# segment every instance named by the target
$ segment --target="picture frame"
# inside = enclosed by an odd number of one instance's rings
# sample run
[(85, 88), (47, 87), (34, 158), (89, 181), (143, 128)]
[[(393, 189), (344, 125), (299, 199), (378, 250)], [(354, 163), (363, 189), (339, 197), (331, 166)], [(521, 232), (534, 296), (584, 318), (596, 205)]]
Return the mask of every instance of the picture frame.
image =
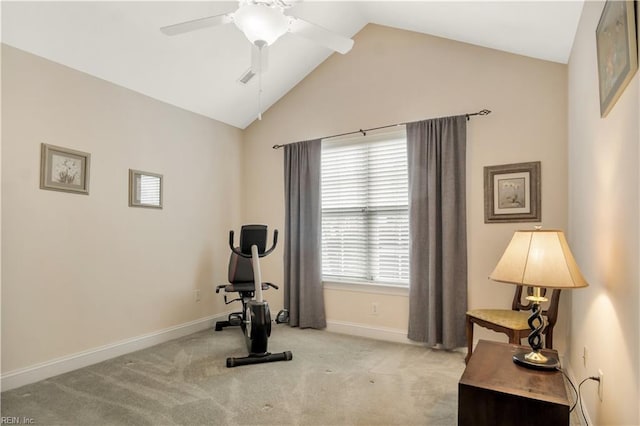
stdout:
[(638, 41), (636, 33), (636, 13), (633, 0), (619, 1), (607, 0), (603, 9), (596, 31), (596, 38), (600, 107), (601, 118), (605, 118), (610, 112), (638, 69)]
[(129, 207), (139, 207), (163, 209), (163, 175), (155, 173), (129, 169)]
[(42, 143), (41, 146), (41, 162), (40, 185), (41, 189), (83, 194), (89, 195), (89, 181), (90, 161), (91, 155), (88, 153), (58, 146)]
[(485, 223), (526, 222), (541, 222), (541, 162), (537, 161), (484, 167), (484, 191)]

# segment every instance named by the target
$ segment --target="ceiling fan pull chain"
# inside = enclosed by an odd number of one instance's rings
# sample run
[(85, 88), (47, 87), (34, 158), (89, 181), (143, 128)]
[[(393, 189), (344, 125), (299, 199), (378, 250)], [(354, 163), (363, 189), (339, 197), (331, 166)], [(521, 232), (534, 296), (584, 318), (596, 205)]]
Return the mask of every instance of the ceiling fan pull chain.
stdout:
[(258, 60), (259, 64), (258, 79), (258, 120), (262, 120), (261, 107), (262, 84), (262, 65), (263, 67), (262, 60), (262, 51), (264, 44), (259, 44), (257, 43), (259, 51), (259, 56)]
[(258, 102), (258, 120), (260, 120), (262, 119), (261, 108), (261, 91), (262, 93), (261, 84), (261, 74), (259, 77)]

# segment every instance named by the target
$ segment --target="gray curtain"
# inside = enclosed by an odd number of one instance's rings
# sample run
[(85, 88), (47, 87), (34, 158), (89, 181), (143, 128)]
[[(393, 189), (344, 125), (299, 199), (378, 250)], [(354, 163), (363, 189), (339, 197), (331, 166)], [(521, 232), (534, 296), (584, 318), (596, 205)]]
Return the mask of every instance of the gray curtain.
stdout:
[(326, 328), (326, 322), (321, 273), (321, 206), (320, 183), (321, 157), (321, 139), (286, 145), (284, 149), (285, 177), (285, 230), (284, 289), (285, 307), (290, 311), (290, 325), (305, 328)]
[(407, 124), (407, 134), (409, 186), (410, 244), (410, 303), (408, 337), (413, 340), (433, 345), (439, 344), (446, 349), (465, 346), (465, 315), (467, 308), (467, 267), (465, 178), (466, 156), (466, 116), (456, 116), (428, 120)]

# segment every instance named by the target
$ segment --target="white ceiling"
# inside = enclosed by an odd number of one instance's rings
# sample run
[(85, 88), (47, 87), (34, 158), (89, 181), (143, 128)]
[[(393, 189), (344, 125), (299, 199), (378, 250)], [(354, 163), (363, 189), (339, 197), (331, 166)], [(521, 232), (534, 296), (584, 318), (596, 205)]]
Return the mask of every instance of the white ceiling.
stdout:
[[(209, 28), (173, 37), (164, 36), (158, 28), (174, 23), (234, 11), (239, 3), (232, 1), (178, 2), (12, 2), (2, 1), (2, 42), (166, 102), (243, 129), (257, 118), (257, 77), (244, 87), (236, 81), (250, 66), (250, 44), (234, 25)], [(408, 1), (306, 1), (297, 4), (286, 12), (352, 38), (369, 22), (438, 36), (551, 61), (567, 63), (583, 4), (582, 0), (564, 1)], [(290, 34), (286, 34), (269, 48), (269, 67), (262, 77), (262, 102), (264, 111), (283, 96), (330, 55), (332, 51)]]

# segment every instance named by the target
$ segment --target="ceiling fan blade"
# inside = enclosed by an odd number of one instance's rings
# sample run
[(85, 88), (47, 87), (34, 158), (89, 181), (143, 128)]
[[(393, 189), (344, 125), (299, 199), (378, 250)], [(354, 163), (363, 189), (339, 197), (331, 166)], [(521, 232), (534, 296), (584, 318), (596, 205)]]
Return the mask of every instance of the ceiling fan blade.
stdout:
[(251, 70), (256, 74), (264, 73), (268, 67), (268, 46), (266, 45), (259, 47), (255, 45), (252, 45), (251, 49)]
[(321, 45), (338, 52), (344, 54), (351, 50), (354, 43), (352, 39), (342, 36), (317, 25), (301, 19), (299, 18), (291, 17), (289, 32), (300, 36)]
[(206, 17), (166, 26), (160, 28), (160, 31), (165, 34), (171, 36), (197, 30), (204, 28), (226, 24), (232, 22), (231, 12), (227, 14), (224, 14)]

